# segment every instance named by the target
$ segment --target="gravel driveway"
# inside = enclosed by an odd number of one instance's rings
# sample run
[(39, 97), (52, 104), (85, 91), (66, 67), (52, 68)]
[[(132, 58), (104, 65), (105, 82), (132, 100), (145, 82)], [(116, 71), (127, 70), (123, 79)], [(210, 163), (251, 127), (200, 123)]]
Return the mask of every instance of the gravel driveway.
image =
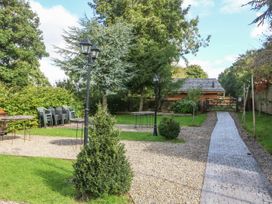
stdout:
[[(163, 203), (199, 203), (205, 170), (210, 137), (212, 131), (215, 124), (216, 118), (215, 114), (209, 112), (207, 120), (201, 127), (186, 127), (182, 128), (180, 137), (186, 141), (185, 144), (179, 144), (155, 142), (122, 141), (127, 149), (127, 155), (134, 171), (134, 177), (130, 194), (133, 201), (140, 204), (145, 203), (154, 203), (158, 204)], [(76, 143), (75, 139), (53, 137), (35, 137), (33, 136), (30, 141), (24, 141), (20, 139), (0, 141), (0, 154), (32, 156), (53, 157), (69, 159), (74, 159), (80, 150), (80, 142)]]

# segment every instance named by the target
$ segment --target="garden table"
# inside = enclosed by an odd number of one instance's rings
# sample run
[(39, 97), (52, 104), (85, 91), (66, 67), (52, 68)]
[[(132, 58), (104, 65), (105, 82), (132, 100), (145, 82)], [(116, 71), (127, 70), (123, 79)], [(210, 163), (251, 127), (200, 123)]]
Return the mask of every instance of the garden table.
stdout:
[(76, 123), (76, 140), (78, 138), (78, 134), (79, 124), (81, 124), (81, 136), (80, 136), (82, 141), (83, 137), (83, 133), (84, 119), (82, 118), (74, 118), (70, 119), (71, 124), (72, 123)]
[[(25, 122), (25, 121), (34, 119), (34, 116), (26, 115), (16, 115), (14, 116), (6, 116), (0, 117), (0, 123), (4, 123), (6, 124), (17, 121), (21, 121)], [(26, 138), (26, 127), (25, 123), (23, 123), (24, 127), (24, 142)], [(14, 127), (13, 132), (14, 140), (16, 136), (16, 131)], [(30, 137), (30, 134), (29, 135)]]
[(152, 125), (154, 113), (153, 111), (141, 111), (137, 112), (131, 112), (132, 116), (133, 114), (135, 118), (135, 128), (140, 127), (144, 127), (145, 125), (141, 124), (141, 120), (142, 121), (144, 122), (146, 118), (146, 128), (147, 127), (151, 127)]

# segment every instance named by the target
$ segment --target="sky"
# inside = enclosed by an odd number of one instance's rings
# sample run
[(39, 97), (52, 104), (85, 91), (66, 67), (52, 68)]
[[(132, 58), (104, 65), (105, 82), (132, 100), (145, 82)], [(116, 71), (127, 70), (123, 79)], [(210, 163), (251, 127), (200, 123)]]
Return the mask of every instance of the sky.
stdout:
[[(184, 6), (192, 5), (188, 17), (189, 18), (199, 17), (199, 30), (203, 38), (211, 34), (211, 39), (208, 47), (200, 48), (199, 52), (195, 55), (185, 56), (189, 59), (189, 64), (198, 64), (208, 73), (209, 78), (217, 78), (219, 74), (231, 65), (239, 55), (245, 53), (247, 50), (260, 48), (263, 41), (263, 34), (269, 32), (267, 23), (262, 26), (250, 25), (251, 21), (259, 14), (250, 10), (250, 6), (241, 6), (250, 0), (184, 0)], [(50, 57), (44, 58), (40, 61), (42, 72), (48, 77), (49, 81), (53, 84), (57, 81), (67, 78), (62, 70), (54, 65), (52, 58), (59, 58), (53, 46), (64, 47), (65, 44), (62, 38), (63, 31), (72, 26), (78, 26), (78, 20), (85, 15), (91, 17), (94, 11), (88, 5), (89, 0), (30, 0), (30, 4), (32, 8), (38, 15), (40, 19), (40, 28), (43, 32), (44, 41)], [(180, 60), (179, 65), (184, 66), (184, 62)]]

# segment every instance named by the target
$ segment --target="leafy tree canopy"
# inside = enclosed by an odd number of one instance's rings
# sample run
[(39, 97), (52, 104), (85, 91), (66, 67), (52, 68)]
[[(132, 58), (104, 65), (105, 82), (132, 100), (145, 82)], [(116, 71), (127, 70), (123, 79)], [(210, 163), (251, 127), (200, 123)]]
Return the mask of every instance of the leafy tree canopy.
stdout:
[(200, 67), (202, 66), (196, 65), (191, 65), (186, 68), (186, 72), (187, 78), (208, 78), (208, 76), (206, 72)]
[(252, 73), (254, 76), (254, 81), (257, 83), (262, 81), (266, 83), (272, 83), (272, 59), (271, 57), (272, 51), (270, 47), (271, 44), (268, 40), (264, 45), (264, 47), (258, 50), (254, 50), (248, 51), (242, 55), (234, 62), (232, 66), (219, 75), (219, 80), (226, 91), (226, 94), (229, 94), (234, 97), (241, 96), (243, 87), (243, 83), (244, 84), (250, 85), (250, 77)]
[(58, 48), (58, 51), (64, 58), (55, 60), (56, 64), (61, 67), (72, 80), (78, 84), (82, 85), (86, 80), (86, 76), (87, 68), (85, 56), (80, 53), (79, 44), (82, 39), (89, 38), (100, 50), (100, 54), (91, 69), (91, 83), (98, 88), (103, 95), (116, 91), (120, 89), (124, 88), (124, 84), (130, 77), (132, 73), (128, 73), (128, 68), (132, 67), (132, 64), (127, 61), (127, 56), (131, 46), (131, 41), (133, 38), (130, 26), (119, 22), (113, 25), (106, 27), (94, 21), (86, 19), (81, 21), (81, 28), (72, 27), (69, 31), (65, 32), (64, 39), (66, 43), (66, 48)]
[(133, 25), (133, 31), (135, 35), (134, 46), (130, 53), (130, 61), (134, 63), (136, 73), (128, 85), (129, 89), (142, 92), (146, 87), (153, 86), (152, 81), (155, 74), (166, 72), (163, 76), (168, 76), (171, 71), (170, 66), (173, 61), (179, 60), (180, 56), (183, 57), (189, 53), (196, 53), (200, 47), (206, 45), (209, 39), (203, 40), (199, 34), (197, 26), (198, 24), (198, 18), (189, 20), (186, 18), (189, 8), (183, 9), (182, 6), (183, 0), (153, 0), (145, 1), (123, 0), (124, 1), (116, 0), (107, 1), (101, 0), (95, 0), (90, 3), (91, 7), (95, 8), (98, 14), (98, 19), (106, 25), (111, 25), (121, 20)]
[(22, 87), (31, 84), (33, 85), (50, 84), (39, 68), (39, 59), (47, 55), (43, 41), (42, 34), (38, 27), (39, 25), (39, 18), (31, 9), (29, 3), (23, 0), (3, 0), (4, 7), (0, 8), (0, 81), (7, 85)]
[(206, 72), (200, 67), (202, 66), (196, 65), (191, 65), (185, 68), (179, 67), (174, 67), (173, 70), (173, 78), (208, 78), (208, 76)]

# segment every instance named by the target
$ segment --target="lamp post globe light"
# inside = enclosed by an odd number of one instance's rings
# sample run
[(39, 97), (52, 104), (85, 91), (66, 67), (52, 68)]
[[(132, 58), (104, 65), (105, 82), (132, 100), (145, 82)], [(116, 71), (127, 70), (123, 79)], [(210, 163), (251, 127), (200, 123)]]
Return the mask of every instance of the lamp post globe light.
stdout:
[(157, 125), (157, 119), (158, 103), (158, 86), (159, 80), (160, 80), (158, 75), (156, 73), (153, 79), (154, 86), (155, 102), (154, 118), (154, 123), (153, 136), (158, 136)]
[(4, 8), (4, 4), (3, 0), (0, 0), (0, 9)]
[(89, 118), (89, 106), (90, 88), (90, 79), (91, 67), (93, 62), (98, 56), (100, 51), (96, 46), (91, 43), (89, 39), (86, 39), (80, 42), (81, 49), (81, 53), (87, 56), (88, 61), (87, 68), (87, 74), (86, 95), (85, 104), (84, 123), (84, 144), (85, 146), (88, 142), (88, 136)]

